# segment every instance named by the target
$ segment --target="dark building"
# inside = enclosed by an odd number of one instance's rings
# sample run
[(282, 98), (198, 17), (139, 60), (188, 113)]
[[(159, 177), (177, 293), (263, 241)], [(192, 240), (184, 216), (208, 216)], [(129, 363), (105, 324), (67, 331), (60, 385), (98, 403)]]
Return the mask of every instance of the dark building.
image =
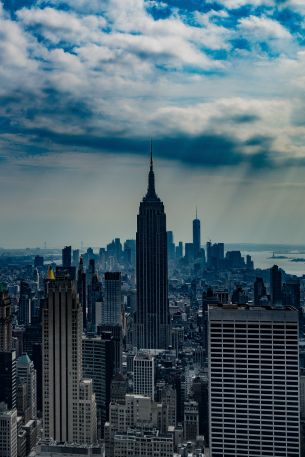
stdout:
[(174, 260), (175, 256), (175, 247), (173, 233), (172, 231), (167, 231), (167, 240), (168, 258), (170, 260)]
[(193, 221), (193, 243), (194, 259), (196, 259), (200, 256), (201, 240), (201, 234), (200, 221), (197, 216), (197, 208), (196, 210), (196, 217)]
[(264, 284), (263, 278), (259, 277), (257, 277), (254, 283), (254, 304), (255, 306), (259, 306), (260, 305), (260, 301), (262, 297), (266, 296), (266, 288)]
[(122, 328), (120, 325), (110, 324), (103, 324), (100, 326), (98, 326), (98, 334), (102, 336), (106, 331), (106, 335), (110, 333), (112, 337), (113, 349), (113, 373), (120, 373), (122, 370), (122, 355), (123, 343)]
[(31, 289), (28, 283), (24, 281), (20, 281), (20, 294), (19, 299), (18, 316), (18, 323), (21, 325), (27, 325), (31, 324), (32, 314), (31, 302), (32, 294)]
[(212, 244), (211, 242), (207, 242), (206, 247), (207, 261), (208, 267), (219, 268), (221, 265), (224, 259), (224, 243), (218, 243)]
[(79, 299), (82, 306), (83, 316), (83, 329), (86, 330), (87, 326), (87, 300), (86, 279), (86, 274), (84, 270), (83, 260), (82, 256), (80, 259), (77, 278), (77, 291), (79, 295)]
[(148, 190), (140, 205), (137, 221), (136, 252), (137, 307), (136, 319), (137, 339), (137, 344), (138, 348), (147, 349), (153, 348), (157, 349), (167, 348), (169, 339), (169, 318), (168, 295), (167, 244), (166, 221), (166, 216), (164, 210), (164, 205), (158, 197), (155, 190), (155, 181), (152, 157), (151, 158), (148, 185)]
[(7, 403), (8, 409), (12, 409), (16, 407), (16, 351), (11, 351), (9, 352), (0, 352), (0, 403), (2, 402)]
[(270, 285), (271, 299), (271, 303), (274, 305), (281, 305), (282, 303), (282, 274), (277, 265), (274, 265), (270, 270)]
[(185, 243), (185, 258), (187, 262), (192, 262), (194, 259), (194, 248), (193, 243)]
[(34, 267), (36, 268), (43, 267), (44, 263), (44, 259), (43, 256), (36, 255), (34, 259)]
[(72, 249), (71, 251), (71, 246), (66, 246), (62, 251), (62, 265), (64, 268), (68, 268), (71, 267), (71, 255)]

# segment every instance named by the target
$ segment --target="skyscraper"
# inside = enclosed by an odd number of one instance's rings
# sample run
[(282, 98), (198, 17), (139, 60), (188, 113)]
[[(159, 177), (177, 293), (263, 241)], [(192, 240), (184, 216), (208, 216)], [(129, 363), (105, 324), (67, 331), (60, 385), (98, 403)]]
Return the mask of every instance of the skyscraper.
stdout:
[(102, 324), (109, 324), (114, 325), (122, 323), (121, 314), (122, 299), (121, 284), (121, 272), (106, 272), (104, 276), (104, 302), (102, 308)]
[(265, 307), (256, 308), (234, 305), (209, 305), (209, 383), (210, 457), (232, 456), (236, 457), (257, 456), (280, 457), (284, 456), (299, 457), (300, 450), (299, 397), (298, 315), (297, 311), (290, 308), (285, 309)]
[(16, 407), (16, 351), (12, 350), (12, 327), (11, 304), (10, 298), (5, 286), (0, 283), (0, 402), (4, 402), (10, 410)]
[(281, 305), (282, 303), (282, 275), (281, 271), (277, 265), (274, 265), (270, 270), (270, 285), (271, 299), (271, 303), (274, 305)]
[(200, 221), (197, 216), (197, 208), (196, 211), (196, 217), (193, 221), (193, 245), (194, 255), (194, 259), (196, 259), (199, 257), (200, 253), (201, 242)]
[(137, 307), (136, 317), (137, 347), (146, 349), (153, 348), (167, 348), (169, 336), (168, 279), (166, 217), (164, 210), (164, 205), (158, 197), (155, 190), (155, 178), (153, 169), (152, 150), (151, 157), (147, 192), (140, 205), (137, 221), (136, 252)]
[(62, 264), (63, 268), (70, 268), (71, 266), (71, 256), (72, 250), (71, 246), (64, 246), (66, 247), (62, 249)]
[[(83, 383), (82, 374), (82, 309), (77, 294), (75, 282), (64, 275), (46, 281), (46, 298), (43, 313), (43, 408), (44, 438), (62, 442), (87, 443), (92, 436), (85, 437), (83, 427), (83, 421), (90, 418), (83, 418), (86, 411), (84, 404), (86, 387)], [(95, 410), (95, 398), (91, 398), (91, 408)], [(93, 420), (92, 427), (96, 426)], [(82, 391), (82, 398), (79, 398)], [(82, 400), (82, 410), (80, 405)]]
[(147, 396), (154, 400), (155, 382), (155, 359), (150, 353), (140, 352), (134, 356), (134, 383), (133, 390), (134, 394), (137, 394)]

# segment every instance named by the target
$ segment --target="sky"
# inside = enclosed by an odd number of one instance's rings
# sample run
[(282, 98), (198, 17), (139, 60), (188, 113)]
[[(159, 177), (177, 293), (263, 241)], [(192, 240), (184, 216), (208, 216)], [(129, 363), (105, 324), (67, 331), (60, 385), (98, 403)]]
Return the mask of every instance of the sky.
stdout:
[(138, 205), (146, 190), (150, 137), (153, 141), (157, 192), (165, 204), (168, 230), (173, 230), (175, 241), (190, 241), (192, 234), (192, 220), (197, 206), (202, 225), (202, 241), (305, 244), (305, 0), (86, 0), (0, 0), (0, 247), (43, 246), (60, 247), (66, 244), (102, 246), (114, 237), (135, 238)]

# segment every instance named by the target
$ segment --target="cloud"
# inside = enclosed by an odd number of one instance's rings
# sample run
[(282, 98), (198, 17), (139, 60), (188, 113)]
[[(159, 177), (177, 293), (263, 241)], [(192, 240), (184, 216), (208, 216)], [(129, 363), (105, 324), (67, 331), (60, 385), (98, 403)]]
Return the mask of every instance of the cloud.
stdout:
[[(262, 166), (266, 168), (302, 158), (305, 154), (302, 141), (305, 133), (302, 120), (305, 59), (302, 45), (279, 19), (278, 11), (272, 2), (246, 1), (213, 3), (205, 9), (193, 2), (193, 9), (189, 12), (184, 2), (162, 2), (162, 9), (167, 8), (167, 14), (158, 16), (151, 13), (154, 3), (141, 0), (109, 0), (92, 2), (86, 9), (87, 2), (32, 1), (32, 6), (22, 6), (11, 15), (1, 7), (0, 14), (0, 60), (6, 64), (0, 67), (0, 117), (2, 121), (0, 145), (0, 154), (6, 148), (19, 154), (21, 150), (45, 154), (63, 148), (91, 149), (117, 153), (135, 150), (139, 153), (145, 139), (151, 136), (162, 139), (162, 144), (168, 151), (165, 157), (201, 167), (236, 166), (245, 163), (254, 169)], [(245, 47), (233, 47), (237, 40), (243, 40)], [(250, 8), (236, 12), (237, 5)], [(299, 38), (304, 31), (297, 30)]]

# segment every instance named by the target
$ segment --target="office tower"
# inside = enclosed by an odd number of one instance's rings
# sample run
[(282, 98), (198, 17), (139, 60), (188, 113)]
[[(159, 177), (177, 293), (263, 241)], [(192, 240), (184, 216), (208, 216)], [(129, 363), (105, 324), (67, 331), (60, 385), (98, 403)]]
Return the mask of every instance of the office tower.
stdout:
[[(72, 442), (82, 444), (83, 436), (83, 430), (80, 431), (82, 417), (80, 411), (80, 397), (82, 374), (82, 309), (78, 299), (75, 282), (64, 276), (58, 276), (54, 279), (49, 279), (46, 283), (46, 298), (43, 313), (43, 405), (44, 439), (64, 442)], [(91, 438), (87, 437), (85, 443)], [(94, 398), (91, 403), (94, 404)]]
[(11, 305), (11, 301), (8, 293), (5, 287), (0, 282), (0, 352), (7, 352), (11, 351), (12, 347), (12, 326)]
[(187, 262), (190, 262), (194, 260), (194, 248), (193, 243), (185, 243), (185, 260), (186, 258)]
[(298, 457), (300, 452), (299, 403), (298, 321), (298, 313), (292, 309), (270, 308), (261, 306), (260, 309), (235, 305), (209, 305), (209, 379), (210, 457), (241, 456)]
[(26, 396), (27, 402), (26, 407), (29, 411), (29, 418), (34, 420), (37, 416), (37, 388), (36, 371), (34, 367), (34, 363), (30, 359), (27, 354), (24, 354), (17, 358), (16, 367), (17, 385), (26, 385)]
[(173, 233), (172, 231), (167, 231), (167, 243), (168, 259), (170, 260), (174, 260), (175, 256), (175, 247)]
[(263, 278), (259, 277), (256, 277), (256, 279), (254, 283), (254, 304), (255, 306), (259, 306), (261, 304), (260, 301), (262, 298), (266, 296), (266, 288), (264, 284)]
[(220, 267), (224, 259), (224, 243), (217, 243), (213, 244), (209, 241), (206, 245), (207, 263), (209, 267), (218, 268)]
[(39, 268), (43, 267), (44, 263), (44, 257), (37, 255), (36, 255), (34, 259), (34, 266), (35, 268)]
[(0, 352), (0, 403), (2, 402), (6, 403), (9, 409), (13, 409), (16, 408), (16, 351), (12, 350), (13, 351)]
[(274, 305), (281, 305), (282, 303), (282, 274), (277, 265), (274, 265), (270, 270), (270, 283), (271, 303)]
[(27, 325), (31, 324), (32, 315), (31, 317), (32, 311), (31, 304), (32, 292), (30, 287), (28, 283), (24, 281), (20, 281), (20, 293), (19, 300), (18, 313), (18, 317), (17, 315), (19, 325)]
[(176, 390), (170, 385), (167, 384), (162, 388), (160, 396), (161, 404), (166, 406), (167, 408), (168, 422), (168, 426), (176, 426), (176, 421), (177, 423), (176, 416), (177, 416), (176, 411), (177, 397)]
[(79, 249), (77, 249), (72, 251), (72, 264), (75, 268), (76, 267), (79, 265), (80, 253)]
[(120, 326), (122, 322), (121, 313), (122, 302), (121, 287), (121, 272), (106, 272), (104, 276), (104, 300), (102, 308), (102, 324), (120, 324)]
[(300, 283), (300, 279), (289, 279), (291, 280), (287, 280), (285, 284), (283, 284), (283, 305), (286, 306), (292, 306), (300, 310), (301, 302)]
[(197, 208), (196, 211), (196, 217), (193, 221), (193, 245), (194, 255), (194, 259), (196, 259), (200, 256), (201, 240), (201, 232), (200, 221), (197, 216)]
[(92, 379), (82, 379), (80, 383), (79, 404), (79, 442), (84, 444), (91, 445), (97, 443), (97, 416), (95, 396)]
[(70, 279), (57, 278), (46, 282), (46, 300), (43, 312), (43, 406), (44, 438), (62, 442), (79, 442), (79, 425), (78, 421), (79, 411), (79, 387), (81, 379), (81, 364), (82, 310), (80, 306), (74, 284)]
[(227, 251), (226, 254), (225, 258), (226, 260), (227, 268), (235, 268), (240, 269), (245, 268), (245, 262), (243, 257), (242, 256), (240, 251)]
[(176, 259), (178, 260), (182, 258), (183, 256), (183, 242), (180, 241), (176, 247)]
[(115, 325), (111, 324), (105, 324), (107, 325), (102, 324), (102, 325), (98, 327), (98, 334), (102, 335), (105, 332), (110, 333), (112, 338), (113, 348), (113, 373), (120, 373), (122, 370), (122, 361), (123, 341), (122, 326), (118, 324)]
[(136, 241), (132, 239), (128, 240), (126, 240), (124, 244), (124, 251), (126, 258), (127, 262), (133, 266), (135, 265), (136, 249)]
[(83, 258), (81, 257), (80, 259), (78, 271), (77, 276), (77, 293), (79, 294), (79, 298), (82, 309), (83, 323), (83, 329), (86, 330), (87, 326), (87, 297), (86, 278), (86, 274), (84, 270)]
[(246, 258), (246, 265), (247, 269), (252, 271), (254, 268), (254, 263), (250, 255), (247, 255)]
[(101, 430), (101, 413), (103, 405), (103, 396), (102, 392), (104, 385), (104, 381), (105, 371), (108, 367), (104, 365), (103, 351), (104, 347), (100, 336), (96, 336), (93, 334), (87, 334), (85, 338), (83, 335), (82, 342), (82, 353), (83, 371), (83, 375), (85, 378), (92, 379), (93, 386), (93, 390), (95, 394), (97, 418), (98, 436), (100, 438)]
[(198, 405), (196, 401), (188, 401), (184, 403), (184, 437), (186, 441), (191, 441), (195, 442), (199, 433), (199, 418)]
[(154, 400), (155, 380), (155, 359), (150, 353), (140, 352), (134, 356), (134, 369), (133, 390), (134, 394), (137, 394), (147, 396)]
[(16, 351), (12, 350), (12, 326), (11, 305), (11, 301), (5, 286), (0, 283), (0, 403), (4, 401), (10, 410), (16, 407)]
[(111, 398), (111, 383), (114, 371), (114, 349), (111, 332), (102, 332), (101, 336), (102, 346), (102, 357), (103, 373), (101, 395), (101, 421), (102, 433), (103, 435), (104, 426), (105, 422), (109, 419), (109, 406)]
[(168, 281), (167, 266), (167, 249), (166, 216), (164, 212), (164, 205), (158, 197), (155, 190), (155, 180), (153, 168), (152, 153), (151, 155), (150, 168), (148, 182), (148, 190), (140, 205), (137, 221), (136, 252), (137, 309), (136, 318), (137, 347), (143, 349), (156, 348), (167, 348), (169, 337)]
[(72, 250), (71, 246), (64, 246), (66, 247), (62, 249), (62, 264), (63, 268), (70, 268), (71, 266), (71, 254)]
[(9, 410), (6, 404), (0, 402), (0, 453), (1, 457), (17, 457), (17, 410), (15, 409)]
[(125, 395), (127, 394), (128, 388), (128, 382), (127, 377), (123, 376), (121, 373), (117, 373), (113, 376), (111, 384), (111, 403), (117, 403), (124, 404), (125, 402)]

